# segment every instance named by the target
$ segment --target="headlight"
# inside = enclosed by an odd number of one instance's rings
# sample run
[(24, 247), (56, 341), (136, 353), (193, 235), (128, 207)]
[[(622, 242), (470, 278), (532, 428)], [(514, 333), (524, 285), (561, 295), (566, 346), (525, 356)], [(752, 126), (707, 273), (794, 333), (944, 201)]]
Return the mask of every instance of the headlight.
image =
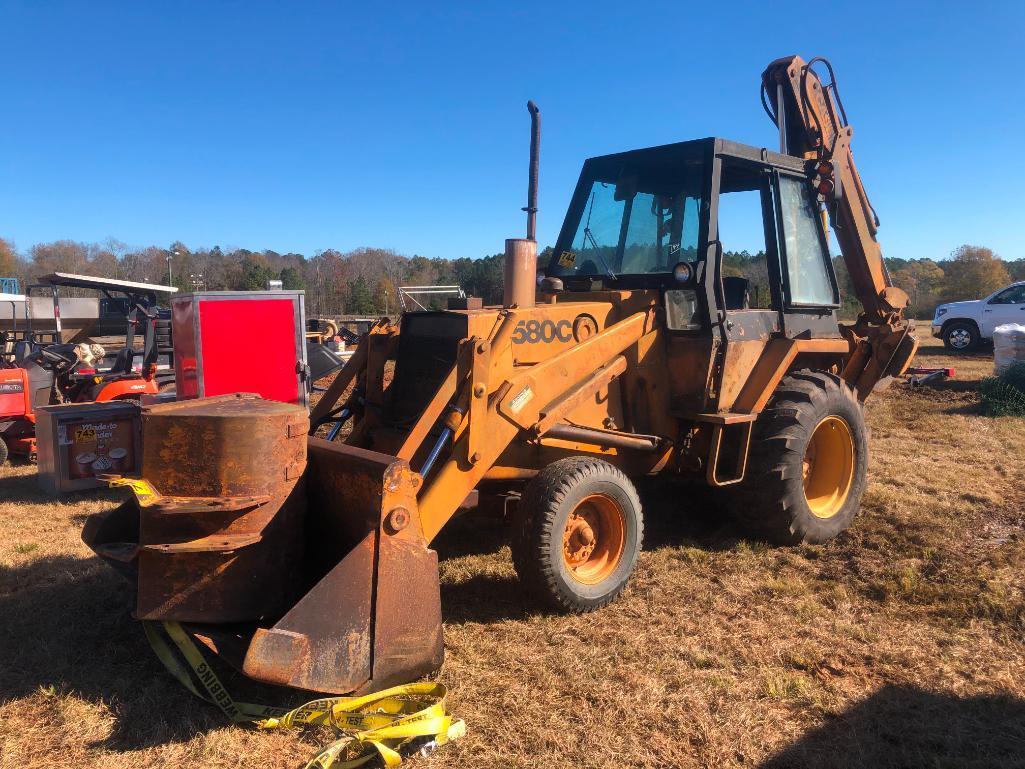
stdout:
[(699, 307), (696, 290), (666, 290), (665, 295), (666, 324), (669, 329), (691, 331), (700, 329), (702, 325), (699, 313)]
[(688, 283), (693, 276), (693, 269), (692, 265), (686, 262), (679, 262), (673, 269), (673, 276), (676, 281), (680, 283)]
[(936, 317), (938, 318), (942, 316), (947, 313), (948, 309), (946, 308), (941, 307), (936, 309)]

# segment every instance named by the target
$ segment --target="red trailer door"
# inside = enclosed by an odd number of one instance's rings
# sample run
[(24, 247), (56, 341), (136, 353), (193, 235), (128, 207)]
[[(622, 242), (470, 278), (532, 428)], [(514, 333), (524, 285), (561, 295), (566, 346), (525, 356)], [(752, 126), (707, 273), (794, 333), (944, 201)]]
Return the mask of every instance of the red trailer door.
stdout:
[(305, 323), (302, 292), (286, 291), (268, 292), (203, 292), (177, 297), (172, 301), (172, 320), (178, 400), (243, 392), (256, 393), (269, 400), (307, 405)]

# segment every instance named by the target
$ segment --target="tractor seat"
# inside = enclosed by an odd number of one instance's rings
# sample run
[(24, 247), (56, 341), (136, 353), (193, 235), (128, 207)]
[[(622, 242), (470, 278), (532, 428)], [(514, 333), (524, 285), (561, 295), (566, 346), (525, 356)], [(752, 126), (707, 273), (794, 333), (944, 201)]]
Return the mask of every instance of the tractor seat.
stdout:
[(22, 339), (15, 342), (14, 347), (14, 359), (16, 364), (20, 366), (34, 353), (40, 349), (40, 345), (31, 341)]
[(740, 310), (749, 309), (750, 305), (749, 298), (749, 289), (750, 281), (746, 278), (739, 276), (725, 276), (723, 279), (723, 290), (726, 310)]
[(134, 355), (134, 350), (126, 347), (117, 352), (114, 362), (109, 370), (109, 374), (125, 374), (131, 372)]

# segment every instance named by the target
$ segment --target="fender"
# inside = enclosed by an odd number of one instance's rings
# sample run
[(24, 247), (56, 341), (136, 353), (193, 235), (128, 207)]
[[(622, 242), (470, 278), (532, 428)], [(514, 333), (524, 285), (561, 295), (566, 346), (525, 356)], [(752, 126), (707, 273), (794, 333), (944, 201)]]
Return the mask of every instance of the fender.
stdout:
[(95, 402), (106, 402), (114, 400), (139, 399), (144, 394), (157, 394), (159, 389), (155, 380), (145, 380), (140, 378), (120, 380), (108, 383), (102, 386), (96, 396)]
[(21, 368), (12, 368), (10, 369), (0, 369), (0, 420), (15, 419), (31, 417), (33, 413), (31, 394), (26, 370)]

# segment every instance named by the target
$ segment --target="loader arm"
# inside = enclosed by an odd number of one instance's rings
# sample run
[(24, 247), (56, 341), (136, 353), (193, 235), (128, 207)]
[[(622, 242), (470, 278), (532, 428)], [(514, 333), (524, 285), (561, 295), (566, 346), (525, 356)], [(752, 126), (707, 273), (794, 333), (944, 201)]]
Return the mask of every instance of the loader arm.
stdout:
[(375, 337), (383, 334), (393, 339), (398, 333), (398, 329), (385, 320), (373, 325), (369, 331), (360, 341), (356, 349), (332, 381), (317, 403), (310, 409), (311, 435), (323, 424), (332, 421), (339, 399), (353, 383), (359, 383), (366, 375), (371, 344)]
[[(853, 158), (851, 143), (853, 132), (838, 94), (832, 68), (828, 61), (816, 57), (807, 63), (797, 55), (774, 60), (762, 74), (763, 104), (780, 131), (781, 152), (804, 158), (820, 201), (824, 204), (856, 294), (864, 309), (856, 324), (845, 330), (856, 348), (845, 365), (844, 376), (864, 399), (881, 378), (902, 374), (910, 363), (918, 344), (913, 334), (913, 323), (904, 316), (908, 303), (907, 293), (892, 284), (876, 237), (879, 222), (865, 190)], [(813, 67), (820, 62), (829, 72), (830, 82), (824, 84)]]
[(596, 389), (609, 380), (602, 370), (650, 330), (654, 318), (650, 311), (636, 313), (577, 345), (534, 366), (514, 366), (509, 336), (519, 318), (529, 316), (530, 312), (511, 310), (505, 315), (492, 341), (476, 340), (471, 353), (476, 360), (454, 401), (465, 414), (454, 427), (454, 439), (447, 459), (425, 485), (418, 502), (419, 516), (425, 540), (430, 543), (456, 511), (461, 501), (473, 490), (510, 444), (523, 431), (539, 432), (534, 426), (544, 429), (543, 416), (565, 395), (574, 394), (589, 382)]

